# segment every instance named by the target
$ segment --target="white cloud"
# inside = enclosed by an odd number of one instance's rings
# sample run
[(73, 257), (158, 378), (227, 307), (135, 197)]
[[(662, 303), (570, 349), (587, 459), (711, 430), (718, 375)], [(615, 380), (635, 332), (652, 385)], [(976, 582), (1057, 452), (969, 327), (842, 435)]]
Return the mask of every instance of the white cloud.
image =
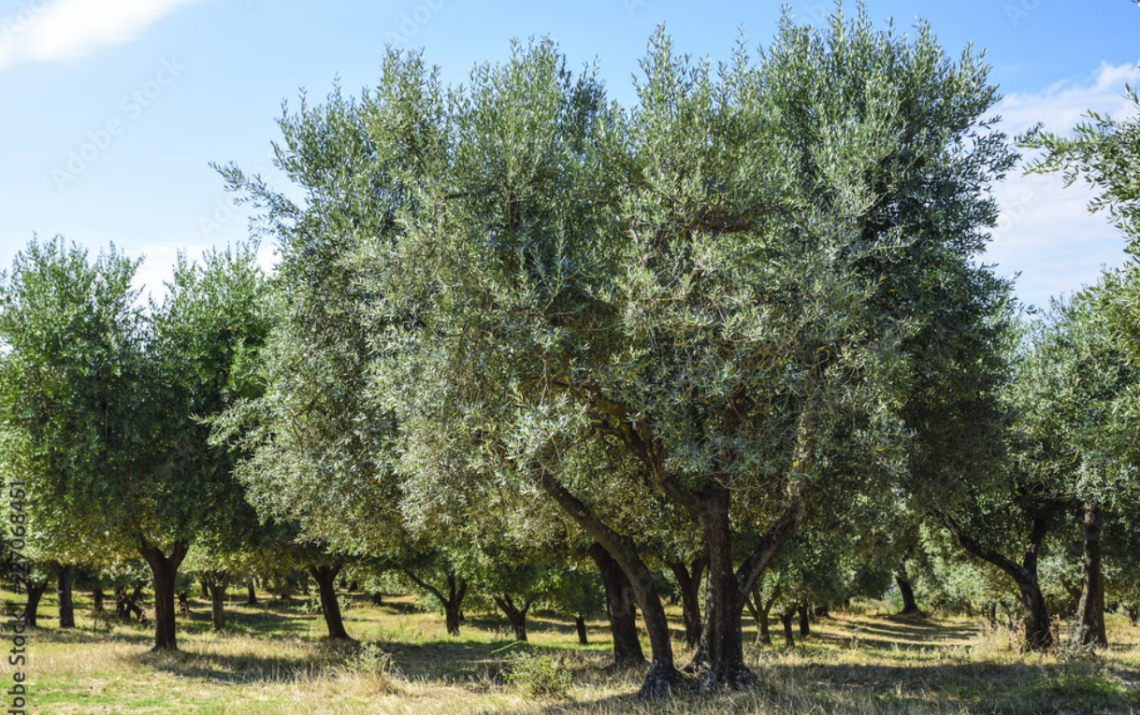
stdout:
[[(1050, 297), (1071, 293), (1097, 280), (1103, 266), (1118, 266), (1124, 261), (1124, 241), (1103, 215), (1090, 215), (1086, 207), (1093, 193), (1080, 183), (1065, 189), (1060, 175), (1024, 176), (1018, 171), (1011, 174), (995, 192), (1002, 209), (1002, 216), (985, 260), (997, 264), (999, 272), (1006, 275), (1021, 273), (1016, 290), (1024, 302), (1041, 306), (1046, 305)], [(1038, 92), (1006, 95), (996, 110), (1003, 116), (1004, 129), (1012, 135), (1026, 130), (1041, 121), (1049, 131), (1065, 133), (1082, 120), (1089, 109), (1121, 117), (1135, 110), (1124, 97), (1125, 84), (1140, 85), (1140, 69), (1134, 63), (1119, 66), (1103, 65), (1083, 81), (1058, 82)]]
[(200, 0), (53, 0), (26, 0), (15, 13), (0, 20), (0, 68), (24, 62), (49, 62), (84, 56), (103, 46), (130, 41), (149, 26), (177, 8)]

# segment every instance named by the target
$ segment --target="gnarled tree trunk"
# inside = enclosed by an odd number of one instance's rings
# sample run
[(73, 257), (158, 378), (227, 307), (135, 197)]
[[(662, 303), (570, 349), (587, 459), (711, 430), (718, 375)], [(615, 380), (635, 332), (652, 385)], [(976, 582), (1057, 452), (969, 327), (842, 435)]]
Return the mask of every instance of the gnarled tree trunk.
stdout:
[(1048, 521), (1042, 517), (1035, 518), (1022, 563), (1018, 564), (998, 553), (984, 547), (963, 530), (957, 522), (947, 514), (942, 514), (943, 522), (967, 552), (996, 566), (1012, 578), (1018, 587), (1024, 614), (1025, 647), (1035, 652), (1050, 649), (1054, 644), (1049, 611), (1038, 581), (1037, 570), (1038, 552), (1048, 530)]
[(920, 611), (917, 604), (912, 586), (906, 573), (905, 568), (900, 567), (895, 573), (894, 577), (903, 600), (903, 608), (901, 612), (902, 615), (920, 615)]
[(682, 561), (671, 562), (669, 566), (677, 581), (682, 601), (683, 617), (686, 644), (694, 648), (699, 643), (702, 627), (702, 620), (700, 604), (700, 588), (705, 568), (707, 564), (707, 557), (701, 554), (688, 566)]
[(615, 664), (620, 667), (644, 664), (645, 658), (638, 635), (633, 593), (628, 579), (617, 563), (601, 545), (596, 542), (587, 550), (599, 569), (605, 592), (607, 616), (613, 642), (613, 652)]
[(405, 569), (404, 574), (417, 585), (430, 593), (438, 600), (445, 610), (445, 625), (449, 635), (456, 636), (460, 635), (460, 626), (463, 619), (462, 614), (462, 605), (468, 590), (466, 579), (457, 576), (453, 570), (447, 570), (447, 590), (446, 594), (430, 584), (410, 570)]
[(513, 628), (516, 641), (526, 642), (528, 640), (527, 633), (527, 616), (533, 600), (527, 600), (521, 604), (516, 604), (510, 595), (493, 596), (494, 601), (498, 607), (507, 617)]
[(1078, 618), (1074, 638), (1081, 645), (1097, 647), (1107, 647), (1108, 643), (1105, 625), (1104, 584), (1101, 566), (1101, 534), (1103, 526), (1103, 516), (1098, 504), (1088, 503), (1084, 507), (1083, 540), (1083, 582), (1078, 608)]

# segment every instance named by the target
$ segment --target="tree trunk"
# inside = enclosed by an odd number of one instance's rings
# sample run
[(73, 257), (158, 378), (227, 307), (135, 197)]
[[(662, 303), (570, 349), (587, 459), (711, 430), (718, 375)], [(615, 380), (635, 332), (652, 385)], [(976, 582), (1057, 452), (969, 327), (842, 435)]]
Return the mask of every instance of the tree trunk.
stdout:
[(528, 641), (526, 619), (532, 600), (527, 600), (521, 607), (515, 603), (510, 595), (494, 596), (493, 601), (506, 615), (514, 630), (516, 641), (524, 642)]
[(59, 629), (68, 629), (75, 628), (75, 621), (73, 591), (73, 586), (76, 566), (72, 564), (57, 564), (55, 568), (58, 577), (57, 588), (57, 593), (59, 612)]
[(405, 568), (404, 574), (417, 585), (432, 594), (443, 607), (445, 611), (445, 625), (449, 635), (456, 636), (460, 635), (460, 625), (463, 620), (462, 605), (468, 589), (468, 585), (465, 579), (457, 576), (453, 570), (447, 570), (447, 591), (446, 595), (410, 570)]
[(29, 579), (26, 583), (26, 599), (24, 611), (24, 619), (27, 626), (33, 628), (38, 627), (38, 609), (43, 595), (46, 591), (48, 586), (48, 581), (37, 582)]
[(96, 615), (100, 615), (104, 613), (105, 607), (104, 603), (105, 599), (104, 593), (101, 587), (96, 587), (93, 591), (93, 611)]
[(225, 601), (227, 588), (226, 581), (222, 579), (218, 579), (209, 584), (209, 589), (211, 600), (211, 613), (213, 630), (219, 632), (226, 629)]
[(376, 606), (380, 606), (384, 604), (383, 598), (383, 594), (378, 591), (374, 591), (371, 596), (371, 603)]
[(760, 610), (760, 614), (758, 638), (760, 642), (766, 645), (771, 645), (770, 624), (769, 622), (771, 610), (778, 595), (778, 590), (772, 598), (764, 602), (763, 606)]
[(586, 504), (571, 493), (549, 472), (538, 465), (534, 473), (540, 486), (572, 518), (606, 550), (625, 574), (642, 613), (650, 641), (653, 660), (640, 688), (639, 698), (653, 698), (666, 696), (683, 681), (675, 665), (668, 622), (653, 576), (638, 553), (632, 538), (615, 531), (601, 521)]
[(706, 591), (707, 625), (704, 642), (709, 665), (700, 686), (701, 693), (709, 693), (724, 688), (739, 690), (754, 685), (758, 679), (744, 664), (742, 626), (743, 599), (738, 599), (738, 581), (734, 567), (729, 516), (729, 492), (721, 487), (713, 487), (705, 496), (700, 517), (708, 552), (708, 581)]
[(1084, 507), (1083, 542), (1083, 583), (1078, 609), (1078, 618), (1073, 640), (1081, 645), (1096, 647), (1107, 647), (1108, 643), (1105, 625), (1104, 585), (1101, 567), (1101, 534), (1103, 522), (1103, 515), (1098, 505), (1088, 502)]
[(799, 628), (801, 637), (806, 637), (810, 635), (811, 631), (810, 627), (809, 610), (806, 604), (801, 604), (797, 610), (799, 618)]
[(579, 645), (588, 645), (589, 643), (585, 618), (580, 614), (575, 617), (575, 622)]
[(894, 577), (903, 600), (903, 608), (901, 612), (902, 615), (918, 615), (921, 613), (917, 605), (912, 585), (911, 584), (904, 569), (899, 568)]
[(1125, 610), (1131, 625), (1134, 626), (1140, 625), (1140, 603), (1137, 603), (1130, 606), (1125, 606)]
[(633, 593), (628, 579), (612, 556), (596, 541), (589, 549), (589, 553), (599, 570), (605, 591), (607, 616), (611, 632), (615, 665), (621, 667), (644, 664), (645, 658), (638, 635)]
[(206, 579), (199, 579), (200, 592), (200, 596), (202, 599), (206, 599), (210, 598), (210, 594), (209, 585)]
[(1018, 587), (1024, 614), (1025, 648), (1034, 651), (1044, 651), (1052, 647), (1054, 642), (1049, 611), (1040, 587), (1037, 572), (1038, 552), (1048, 530), (1048, 521), (1043, 517), (1035, 517), (1029, 540), (1029, 544), (1020, 565), (998, 553), (983, 547), (962, 529), (952, 517), (942, 513), (943, 522), (967, 552), (998, 567), (1014, 580)]
[(328, 631), (328, 639), (352, 641), (345, 629), (335, 586), (336, 577), (344, 564), (312, 566), (309, 567), (309, 572), (317, 583), (323, 614)]
[(254, 580), (250, 579), (247, 584), (247, 599), (244, 605), (253, 606), (259, 605), (256, 593)]
[(694, 560), (688, 568), (684, 562), (679, 561), (668, 564), (677, 581), (682, 600), (683, 618), (686, 644), (692, 648), (699, 644), (702, 627), (702, 618), (700, 604), (700, 588), (704, 570), (707, 564), (707, 558), (702, 555)]
[(175, 544), (170, 556), (166, 555), (162, 549), (143, 542), (140, 546), (140, 553), (151, 568), (155, 598), (154, 612), (155, 616), (155, 651), (170, 650), (177, 650), (175, 616), (175, 583), (178, 569), (188, 550), (189, 544), (185, 542), (179, 542)]
[(786, 647), (791, 648), (795, 647), (795, 642), (793, 628), (793, 621), (795, 614), (795, 609), (790, 609), (781, 613), (780, 617), (782, 622)]

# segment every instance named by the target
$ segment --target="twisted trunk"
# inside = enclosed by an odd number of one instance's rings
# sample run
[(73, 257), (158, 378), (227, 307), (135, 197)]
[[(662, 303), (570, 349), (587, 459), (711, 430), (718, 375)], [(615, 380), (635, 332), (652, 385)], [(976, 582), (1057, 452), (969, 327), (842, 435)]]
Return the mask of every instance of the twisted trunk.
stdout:
[(601, 521), (587, 505), (567, 490), (549, 471), (535, 464), (534, 473), (539, 486), (607, 552), (626, 575), (643, 616), (651, 644), (652, 662), (639, 692), (640, 698), (666, 697), (681, 681), (681, 675), (676, 669), (667, 619), (652, 573), (645, 565), (637, 551), (632, 539), (615, 531)]
[(702, 629), (702, 618), (700, 604), (700, 588), (704, 571), (708, 562), (707, 557), (703, 555), (698, 557), (688, 566), (682, 561), (673, 562), (668, 565), (676, 578), (682, 600), (683, 618), (685, 629), (685, 638), (687, 646), (694, 647), (699, 643)]
[(633, 665), (644, 664), (645, 658), (638, 636), (633, 592), (628, 579), (617, 563), (601, 545), (596, 542), (590, 546), (589, 553), (599, 570), (605, 591), (607, 616), (611, 632), (615, 665), (622, 667)]
[(1041, 516), (1034, 520), (1027, 549), (1024, 554), (1022, 563), (1018, 564), (998, 553), (984, 547), (963, 530), (957, 522), (947, 514), (941, 514), (943, 522), (967, 552), (996, 566), (1008, 575), (1017, 584), (1024, 615), (1024, 626), (1025, 648), (1034, 651), (1044, 651), (1052, 647), (1054, 642), (1048, 608), (1040, 587), (1037, 572), (1038, 552), (1048, 530), (1048, 521)]
[(906, 573), (905, 568), (900, 568), (894, 575), (895, 580), (903, 600), (903, 608), (901, 612), (902, 615), (918, 615), (921, 613), (917, 605), (913, 589)]
[(1103, 524), (1103, 516), (1099, 506), (1093, 503), (1087, 503), (1084, 507), (1083, 540), (1083, 583), (1078, 608), (1078, 618), (1073, 640), (1082, 645), (1096, 647), (1108, 647), (1108, 642), (1105, 625), (1104, 586), (1101, 564), (1101, 535)]
[(493, 596), (493, 600), (499, 608), (507, 617), (513, 628), (516, 641), (524, 642), (528, 641), (526, 617), (533, 601), (529, 599), (522, 604), (516, 604), (510, 595)]
[(456, 636), (460, 635), (460, 624), (463, 619), (462, 612), (462, 603), (467, 593), (468, 587), (466, 580), (457, 576), (453, 570), (448, 570), (446, 574), (447, 582), (447, 590), (446, 594), (433, 586), (410, 570), (405, 568), (404, 574), (419, 587), (431, 593), (444, 608), (446, 630), (449, 635)]

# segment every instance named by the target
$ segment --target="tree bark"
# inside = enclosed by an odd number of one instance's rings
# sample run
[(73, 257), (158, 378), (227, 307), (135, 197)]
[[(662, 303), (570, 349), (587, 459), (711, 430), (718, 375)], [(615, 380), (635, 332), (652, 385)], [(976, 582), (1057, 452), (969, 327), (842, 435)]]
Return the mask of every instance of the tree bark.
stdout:
[(257, 598), (254, 580), (250, 579), (247, 584), (247, 599), (244, 605), (253, 606), (258, 605), (258, 600)]
[(677, 581), (682, 601), (683, 620), (685, 628), (685, 638), (687, 646), (694, 647), (699, 644), (702, 628), (702, 617), (700, 603), (700, 589), (704, 571), (707, 564), (707, 557), (703, 555), (698, 557), (688, 566), (682, 561), (671, 562), (669, 565)]
[(161, 548), (153, 546), (144, 541), (140, 545), (140, 553), (151, 568), (155, 598), (155, 651), (177, 650), (175, 616), (175, 583), (178, 569), (190, 546), (187, 542), (177, 542), (168, 557)]
[(527, 615), (533, 601), (527, 600), (521, 606), (515, 603), (510, 595), (493, 596), (493, 600), (499, 608), (507, 617), (513, 628), (516, 641), (524, 642), (528, 641), (527, 632)]
[(447, 591), (446, 595), (410, 570), (404, 568), (404, 574), (417, 585), (432, 594), (445, 609), (445, 625), (449, 635), (456, 636), (460, 635), (460, 626), (463, 619), (462, 610), (462, 605), (468, 590), (468, 585), (465, 579), (456, 575), (454, 571), (449, 569), (446, 574), (447, 580)]
[(903, 600), (903, 608), (901, 612), (902, 615), (920, 615), (920, 611), (917, 605), (913, 589), (906, 573), (905, 568), (901, 568), (895, 572), (894, 577)]
[(26, 599), (24, 610), (24, 619), (27, 626), (33, 628), (38, 628), (38, 609), (43, 595), (46, 591), (48, 586), (48, 581), (36, 581), (29, 579), (25, 583)]
[(578, 639), (578, 643), (581, 645), (587, 645), (589, 644), (586, 624), (585, 619), (581, 614), (575, 616), (575, 622)]
[(700, 687), (702, 693), (709, 693), (722, 688), (741, 690), (756, 683), (756, 676), (744, 664), (742, 626), (743, 599), (739, 599), (737, 574), (734, 567), (729, 516), (730, 493), (722, 487), (713, 487), (706, 493), (702, 503), (700, 519), (708, 552), (708, 581), (706, 591), (707, 627), (703, 641), (709, 665)]
[(795, 647), (795, 641), (793, 629), (793, 621), (795, 614), (795, 609), (790, 609), (783, 612), (780, 616), (783, 627), (786, 647), (791, 648)]
[(589, 554), (599, 569), (605, 592), (607, 617), (609, 622), (613, 644), (613, 651), (615, 666), (622, 667), (645, 664), (645, 658), (638, 635), (633, 593), (628, 579), (612, 556), (598, 543), (594, 542), (589, 549)]
[(984, 547), (963, 530), (951, 516), (942, 513), (943, 522), (967, 552), (998, 567), (1014, 580), (1018, 587), (1024, 614), (1024, 633), (1026, 649), (1034, 651), (1048, 650), (1054, 645), (1049, 611), (1040, 587), (1037, 572), (1038, 552), (1048, 530), (1048, 521), (1040, 516), (1034, 520), (1027, 548), (1020, 565), (998, 553)]
[(571, 493), (551, 474), (539, 466), (535, 471), (540, 487), (573, 519), (608, 552), (627, 577), (638, 605), (641, 609), (651, 646), (652, 661), (638, 693), (641, 698), (665, 697), (683, 681), (675, 665), (668, 623), (658, 590), (651, 571), (646, 567), (630, 537), (620, 534), (601, 522), (587, 505)]
[(57, 592), (59, 616), (59, 629), (70, 629), (75, 628), (75, 621), (73, 591), (73, 586), (76, 566), (72, 564), (56, 564), (55, 569), (57, 576)]
[(210, 596), (209, 589), (209, 585), (205, 578), (199, 580), (200, 591), (200, 595), (202, 599), (208, 599)]
[(342, 562), (332, 565), (314, 565), (309, 567), (309, 572), (317, 583), (324, 618), (327, 627), (329, 639), (350, 641), (352, 640), (345, 630), (335, 585), (336, 578), (343, 566)]
[(100, 615), (104, 613), (105, 607), (104, 603), (105, 599), (104, 593), (101, 587), (96, 587), (93, 591), (93, 610), (95, 614)]
[(209, 589), (211, 600), (211, 614), (213, 630), (217, 632), (224, 631), (226, 627), (225, 602), (227, 587), (226, 579), (214, 579), (209, 584)]
[(1078, 608), (1078, 618), (1073, 640), (1081, 645), (1095, 647), (1108, 647), (1108, 642), (1105, 625), (1104, 584), (1101, 566), (1101, 535), (1103, 524), (1103, 516), (1099, 506), (1093, 503), (1086, 503), (1084, 507), (1083, 540), (1083, 583)]
[(806, 637), (810, 635), (811, 631), (810, 627), (809, 610), (806, 604), (801, 604), (797, 609), (799, 620), (799, 628), (801, 637)]

